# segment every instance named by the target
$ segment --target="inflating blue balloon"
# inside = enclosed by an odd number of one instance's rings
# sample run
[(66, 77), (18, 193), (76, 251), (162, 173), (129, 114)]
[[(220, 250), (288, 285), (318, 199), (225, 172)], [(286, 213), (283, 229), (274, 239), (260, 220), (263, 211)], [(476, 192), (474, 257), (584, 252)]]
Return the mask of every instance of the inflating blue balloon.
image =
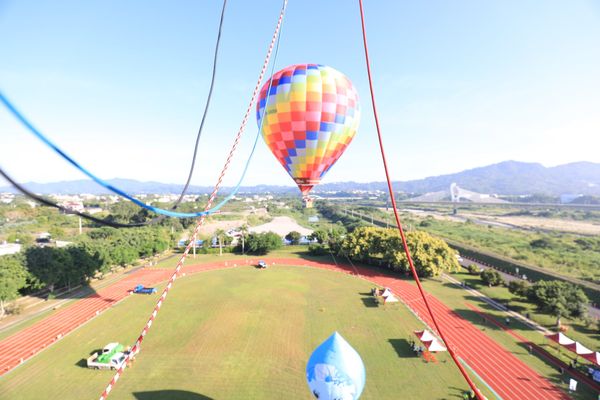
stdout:
[(308, 362), (306, 371), (308, 384), (315, 398), (322, 400), (358, 400), (365, 386), (365, 369), (361, 357), (339, 333), (336, 332), (314, 350)]

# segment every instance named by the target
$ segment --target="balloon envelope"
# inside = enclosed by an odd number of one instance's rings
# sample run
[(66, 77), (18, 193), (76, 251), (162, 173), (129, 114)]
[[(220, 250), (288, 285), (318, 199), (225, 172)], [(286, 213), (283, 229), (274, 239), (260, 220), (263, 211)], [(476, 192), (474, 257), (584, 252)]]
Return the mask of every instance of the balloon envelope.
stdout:
[(336, 332), (315, 349), (308, 362), (306, 371), (308, 384), (313, 395), (320, 400), (358, 400), (365, 386), (365, 369), (361, 357), (339, 333)]
[(281, 164), (295, 181), (305, 196), (312, 189), (339, 158), (356, 134), (360, 117), (358, 94), (349, 79), (338, 71), (330, 67), (314, 64), (299, 64), (287, 67), (274, 74), (269, 92), (269, 81), (262, 87), (257, 105), (257, 119), (260, 128), (264, 109), (264, 121), (262, 125), (262, 135), (267, 145)]

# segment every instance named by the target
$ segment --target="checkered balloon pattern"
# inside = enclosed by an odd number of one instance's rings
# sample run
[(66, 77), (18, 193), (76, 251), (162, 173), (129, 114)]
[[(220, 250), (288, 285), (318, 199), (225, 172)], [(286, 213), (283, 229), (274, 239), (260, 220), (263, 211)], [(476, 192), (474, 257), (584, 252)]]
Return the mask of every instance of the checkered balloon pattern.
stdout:
[(330, 67), (314, 64), (301, 64), (290, 66), (274, 74), (271, 87), (268, 94), (269, 81), (262, 87), (257, 106), (257, 119), (260, 127), (260, 119), (266, 106), (265, 120), (262, 126), (262, 136), (274, 155), (298, 185), (304, 196), (317, 184), (343, 153), (356, 134), (360, 117), (360, 110), (357, 92), (348, 78), (338, 71)]

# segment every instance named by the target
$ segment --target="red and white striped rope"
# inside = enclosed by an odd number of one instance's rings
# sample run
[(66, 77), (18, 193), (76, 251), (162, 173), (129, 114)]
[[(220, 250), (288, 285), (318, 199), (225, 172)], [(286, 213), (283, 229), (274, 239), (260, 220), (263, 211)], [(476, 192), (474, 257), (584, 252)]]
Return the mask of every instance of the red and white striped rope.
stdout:
[[(132, 348), (125, 361), (117, 371), (100, 396), (100, 400), (105, 400), (123, 373), (127, 366), (140, 351), (140, 347), (143, 340), (153, 323), (167, 295), (179, 273), (188, 254), (193, 244), (196, 240), (197, 234), (204, 221), (207, 216), (201, 216), (194, 230), (192, 239), (186, 247), (176, 267), (152, 312), (140, 335)], [(284, 0), (275, 31), (273, 35), (256, 85), (249, 104), (231, 149), (218, 179), (206, 205), (205, 210), (209, 210), (216, 197), (223, 179), (244, 131), (262, 82), (276, 41), (278, 36), (285, 12), (287, 6), (288, 0)]]

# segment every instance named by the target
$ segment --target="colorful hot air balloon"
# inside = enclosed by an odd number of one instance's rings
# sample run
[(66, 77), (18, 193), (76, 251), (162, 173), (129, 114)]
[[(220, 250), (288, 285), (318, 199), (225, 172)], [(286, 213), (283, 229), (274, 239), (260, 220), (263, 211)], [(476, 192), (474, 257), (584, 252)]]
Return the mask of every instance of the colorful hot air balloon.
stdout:
[(308, 384), (312, 393), (319, 400), (358, 400), (364, 388), (366, 378), (364, 365), (360, 356), (340, 334), (336, 332), (315, 349), (308, 362), (306, 370)]
[(262, 88), (257, 106), (257, 120), (260, 128), (263, 111), (266, 107), (265, 120), (262, 126), (262, 135), (271, 151), (294, 180), (305, 197), (333, 165), (345, 150), (355, 135), (359, 124), (360, 112), (358, 94), (349, 79), (338, 71), (330, 67), (314, 64), (299, 64), (287, 67), (274, 74), (271, 88), (268, 94), (269, 80)]

